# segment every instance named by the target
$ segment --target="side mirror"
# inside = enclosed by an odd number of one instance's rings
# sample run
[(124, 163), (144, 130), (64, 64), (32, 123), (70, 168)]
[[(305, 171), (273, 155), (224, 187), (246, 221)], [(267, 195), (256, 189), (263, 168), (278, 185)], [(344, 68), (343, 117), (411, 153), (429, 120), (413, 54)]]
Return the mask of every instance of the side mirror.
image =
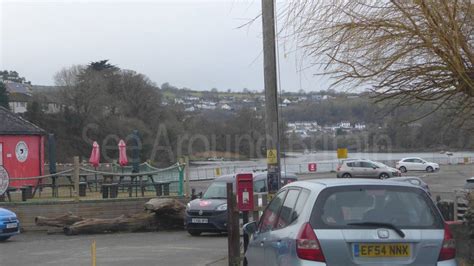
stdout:
[(250, 222), (248, 223), (243, 226), (243, 230), (246, 234), (251, 235), (253, 235), (257, 230), (257, 224), (254, 220), (254, 222)]

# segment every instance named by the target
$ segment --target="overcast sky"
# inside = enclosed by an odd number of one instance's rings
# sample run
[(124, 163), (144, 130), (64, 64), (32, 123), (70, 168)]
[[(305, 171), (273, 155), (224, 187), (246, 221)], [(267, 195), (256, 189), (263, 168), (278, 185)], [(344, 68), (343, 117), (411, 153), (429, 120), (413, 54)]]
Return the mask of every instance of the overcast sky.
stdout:
[[(257, 20), (248, 27), (238, 28), (260, 13), (260, 0), (247, 1), (229, 0), (204, 1), (200, 0), (138, 1), (18, 1), (0, 0), (0, 69), (15, 70), (34, 84), (43, 85), (54, 85), (53, 75), (62, 68), (77, 64), (85, 64), (103, 59), (109, 59), (111, 63), (125, 69), (131, 69), (146, 75), (158, 85), (168, 82), (175, 86), (203, 90), (214, 88), (221, 90), (231, 89), (235, 91), (245, 88), (252, 90), (263, 90), (263, 66), (261, 26), (261, 19)], [(290, 52), (293, 48), (287, 43), (285, 48), (280, 44), (280, 73), (282, 89), (286, 91), (315, 91), (327, 88), (327, 82), (313, 75), (317, 70), (312, 69), (300, 71), (301, 67), (306, 65), (301, 56)]]

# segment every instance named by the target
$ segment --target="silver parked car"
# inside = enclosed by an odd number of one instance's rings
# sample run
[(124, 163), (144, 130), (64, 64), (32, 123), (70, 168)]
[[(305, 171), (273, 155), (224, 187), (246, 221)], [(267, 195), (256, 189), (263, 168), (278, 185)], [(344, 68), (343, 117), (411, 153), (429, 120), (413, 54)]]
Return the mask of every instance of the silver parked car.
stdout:
[(244, 262), (250, 265), (413, 265), (436, 265), (440, 266), (456, 265), (455, 256), (455, 243), (449, 228), (444, 222), (440, 213), (428, 195), (421, 187), (404, 182), (396, 182), (388, 180), (356, 179), (322, 179), (294, 182), (282, 188), (275, 196), (265, 210), (258, 224), (254, 222), (244, 225), (244, 231), (252, 235)]
[(338, 166), (336, 173), (338, 178), (373, 178), (386, 179), (392, 177), (401, 176), (401, 172), (394, 168), (388, 166), (382, 163), (364, 159), (350, 159), (348, 160), (344, 160), (341, 165)]

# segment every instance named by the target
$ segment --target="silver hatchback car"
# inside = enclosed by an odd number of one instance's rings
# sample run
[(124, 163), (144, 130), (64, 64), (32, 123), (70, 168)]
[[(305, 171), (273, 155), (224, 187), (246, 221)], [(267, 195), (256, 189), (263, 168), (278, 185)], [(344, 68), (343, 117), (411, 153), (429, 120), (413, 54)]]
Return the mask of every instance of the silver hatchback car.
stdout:
[(397, 169), (388, 166), (382, 163), (364, 159), (349, 159), (345, 160), (337, 167), (336, 172), (338, 178), (371, 178), (386, 179), (392, 177), (396, 177), (401, 176), (401, 172)]
[(244, 231), (252, 235), (244, 261), (249, 265), (339, 265), (343, 266), (354, 265), (431, 265), (456, 265), (455, 256), (455, 243), (449, 228), (444, 222), (441, 214), (424, 190), (411, 184), (384, 180), (358, 179), (321, 179), (295, 182), (282, 188), (275, 196), (265, 210), (258, 224), (254, 222), (244, 225)]

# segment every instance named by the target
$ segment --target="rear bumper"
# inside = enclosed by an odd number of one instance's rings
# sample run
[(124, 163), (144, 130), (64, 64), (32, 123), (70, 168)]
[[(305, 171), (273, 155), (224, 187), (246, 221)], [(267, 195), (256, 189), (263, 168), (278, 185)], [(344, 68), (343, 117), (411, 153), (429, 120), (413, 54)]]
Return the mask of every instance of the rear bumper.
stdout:
[[(318, 262), (305, 260), (298, 260), (298, 264), (296, 265), (307, 266), (326, 266), (327, 264), (322, 262)], [(452, 259), (454, 260), (450, 260), (442, 261), (437, 263), (436, 266), (457, 266), (456, 260)]]
[(456, 260), (454, 259), (451, 260), (441, 261), (437, 263), (437, 266), (457, 266)]

